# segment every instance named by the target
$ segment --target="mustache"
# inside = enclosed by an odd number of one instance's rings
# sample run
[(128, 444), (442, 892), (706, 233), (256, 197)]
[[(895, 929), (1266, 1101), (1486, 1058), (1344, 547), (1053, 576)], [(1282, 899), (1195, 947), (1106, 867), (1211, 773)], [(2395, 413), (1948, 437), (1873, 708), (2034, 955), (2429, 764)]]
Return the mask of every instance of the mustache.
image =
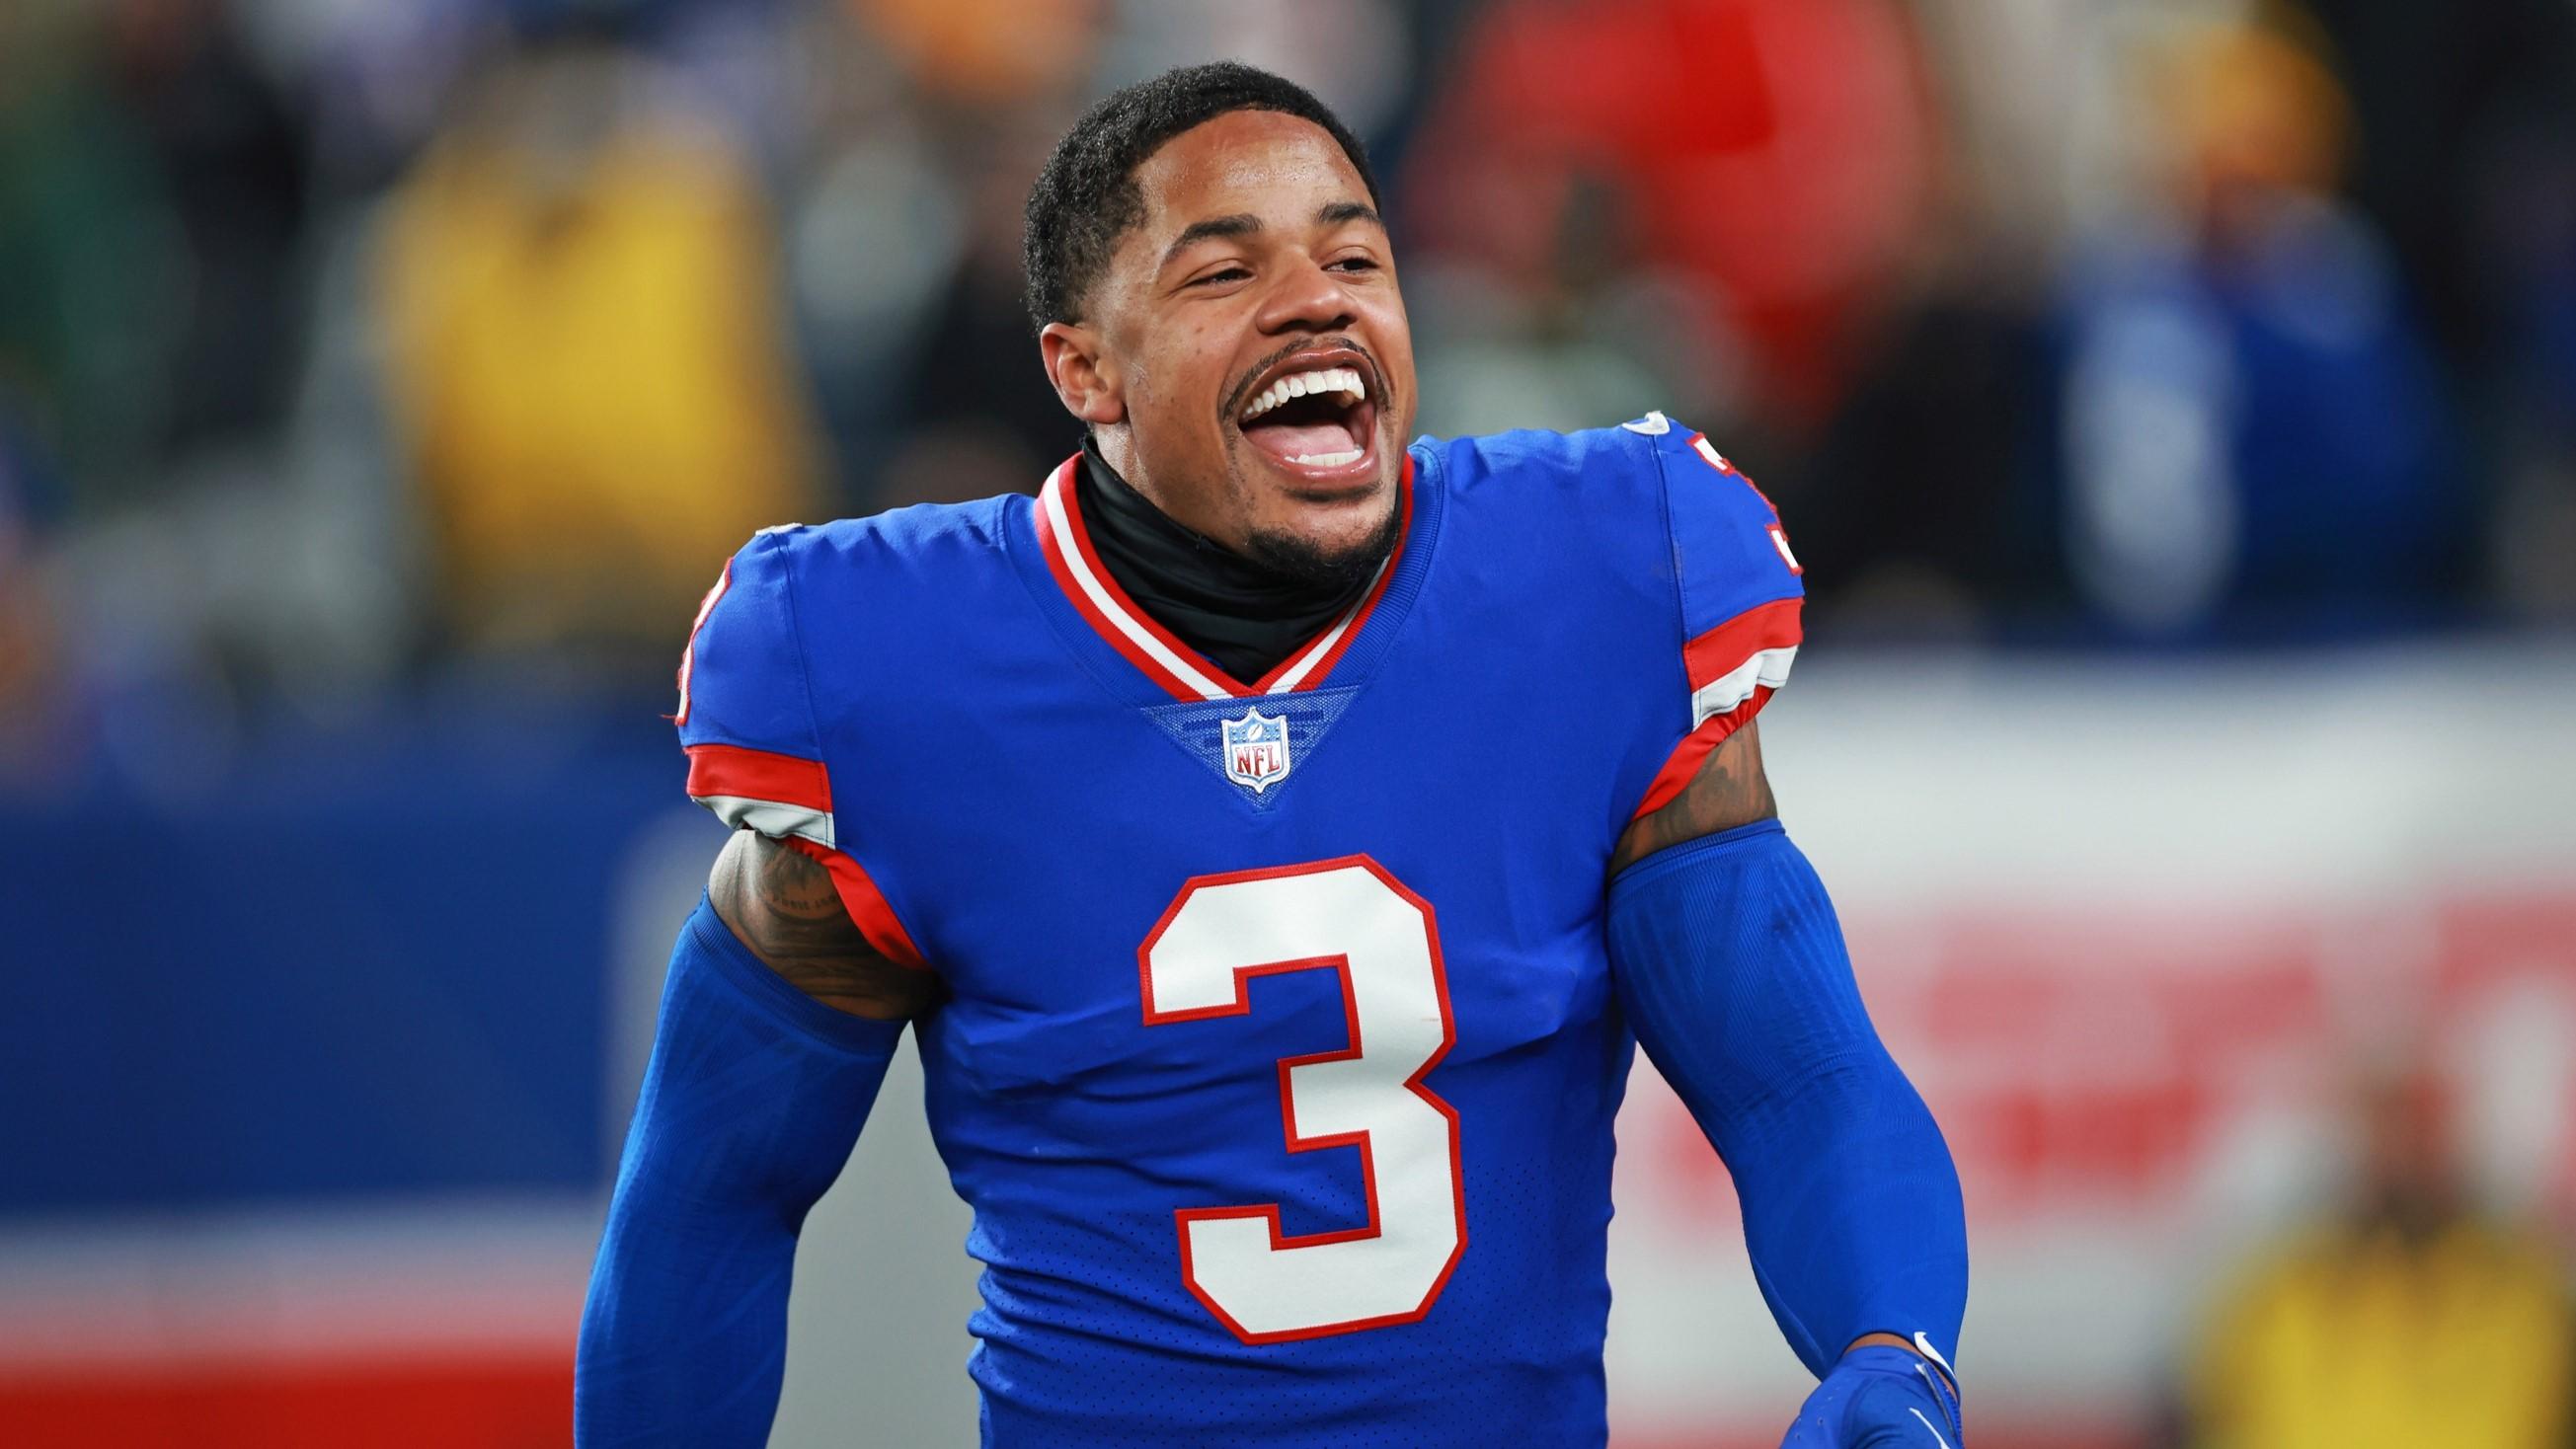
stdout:
[(1380, 364), (1374, 353), (1357, 339), (1345, 334), (1303, 340), (1289, 345), (1250, 365), (1229, 389), (1222, 404), (1221, 415), (1229, 421), (1236, 417), (1250, 392), (1260, 378), (1278, 364), (1301, 353), (1349, 349), (1366, 358), (1374, 375), (1373, 385), (1382, 391), (1388, 386), (1386, 369)]

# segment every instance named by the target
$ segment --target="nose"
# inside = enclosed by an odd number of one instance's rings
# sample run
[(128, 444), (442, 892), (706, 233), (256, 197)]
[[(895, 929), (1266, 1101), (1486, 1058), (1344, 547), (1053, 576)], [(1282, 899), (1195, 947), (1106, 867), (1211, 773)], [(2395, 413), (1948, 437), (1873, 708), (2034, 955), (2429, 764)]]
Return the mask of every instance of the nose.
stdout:
[(1337, 331), (1349, 325), (1355, 319), (1351, 300), (1340, 279), (1300, 251), (1275, 277), (1256, 314), (1255, 325), (1266, 334)]

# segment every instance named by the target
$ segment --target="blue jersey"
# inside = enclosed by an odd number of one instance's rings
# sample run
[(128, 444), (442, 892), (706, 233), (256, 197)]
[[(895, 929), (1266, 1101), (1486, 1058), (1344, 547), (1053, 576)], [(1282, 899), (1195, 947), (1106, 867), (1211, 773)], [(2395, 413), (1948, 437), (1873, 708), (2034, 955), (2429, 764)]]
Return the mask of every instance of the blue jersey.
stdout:
[(917, 1026), (933, 1139), (974, 1218), (967, 1249), (985, 1264), (970, 1371), (981, 1387), (989, 1445), (1599, 1445), (1613, 1126), (1633, 1048), (1611, 995), (1603, 925), (1606, 868), (1624, 826), (1677, 793), (1701, 759), (1785, 680), (1798, 640), (1798, 569), (1770, 503), (1705, 440), (1654, 415), (1616, 429), (1419, 442), (1409, 451), (1401, 542), (1363, 602), (1262, 681), (1237, 682), (1136, 609), (1091, 551), (1067, 464), (1039, 493), (757, 535), (708, 597), (683, 666), (680, 726), (694, 798), (826, 862), (861, 928), (889, 955), (937, 970), (949, 996)]

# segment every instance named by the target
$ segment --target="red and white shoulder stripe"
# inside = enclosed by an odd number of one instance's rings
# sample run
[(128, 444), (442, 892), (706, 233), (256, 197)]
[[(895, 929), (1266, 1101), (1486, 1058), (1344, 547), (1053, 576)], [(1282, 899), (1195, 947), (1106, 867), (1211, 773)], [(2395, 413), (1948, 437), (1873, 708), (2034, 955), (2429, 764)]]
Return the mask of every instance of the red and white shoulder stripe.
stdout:
[(684, 747), (689, 765), (687, 791), (691, 799), (711, 810), (731, 828), (748, 828), (775, 838), (800, 837), (832, 850), (837, 847), (828, 776), (823, 763), (784, 754), (715, 743), (702, 743)]
[(1760, 711), (1773, 692), (1786, 683), (1801, 641), (1801, 598), (1790, 597), (1756, 606), (1687, 642), (1684, 663), (1690, 690), (1692, 728), (1654, 778), (1634, 814), (1641, 817), (1662, 808), (1680, 795), (1712, 752)]
[(881, 889), (858, 861), (840, 847), (827, 769), (822, 762), (779, 753), (716, 743), (699, 743), (684, 747), (689, 764), (687, 794), (733, 828), (748, 828), (777, 840), (824, 865), (853, 923), (878, 952), (901, 965), (926, 969), (925, 958)]
[(1802, 599), (1792, 597), (1757, 606), (1690, 641), (1685, 647), (1686, 671), (1692, 691), (1692, 723), (1695, 731), (1716, 718), (1734, 713), (1786, 683), (1801, 640), (1800, 619)]

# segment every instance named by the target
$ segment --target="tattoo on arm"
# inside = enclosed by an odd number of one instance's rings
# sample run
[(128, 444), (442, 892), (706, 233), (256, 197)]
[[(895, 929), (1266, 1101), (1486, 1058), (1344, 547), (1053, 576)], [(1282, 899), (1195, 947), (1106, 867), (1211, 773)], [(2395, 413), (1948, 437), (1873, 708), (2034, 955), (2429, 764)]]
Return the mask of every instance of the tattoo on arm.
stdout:
[(1748, 722), (1710, 754), (1680, 795), (1653, 813), (1632, 822), (1618, 843), (1609, 869), (1614, 874), (1648, 854), (1777, 815), (1776, 802), (1763, 770), (1757, 722)]
[(720, 853), (710, 878), (709, 893), (718, 915), (757, 956), (797, 988), (832, 1008), (865, 1018), (896, 1019), (919, 1016), (936, 1004), (941, 990), (935, 974), (894, 963), (873, 948), (851, 920), (823, 864), (755, 831), (739, 830)]

